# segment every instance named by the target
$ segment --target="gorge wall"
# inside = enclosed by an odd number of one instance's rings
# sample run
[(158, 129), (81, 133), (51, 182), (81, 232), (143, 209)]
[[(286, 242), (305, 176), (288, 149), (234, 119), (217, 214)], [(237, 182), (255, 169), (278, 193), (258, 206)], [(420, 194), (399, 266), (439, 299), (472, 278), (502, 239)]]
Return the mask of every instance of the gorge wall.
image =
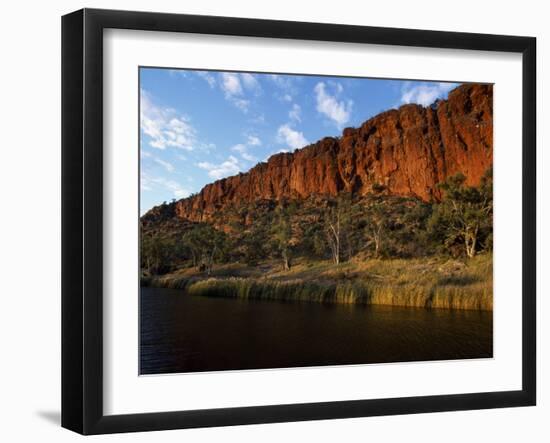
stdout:
[(491, 85), (464, 84), (449, 93), (447, 100), (441, 100), (428, 107), (410, 104), (384, 112), (366, 121), (358, 128), (346, 128), (340, 138), (326, 138), (292, 153), (280, 153), (253, 167), (249, 172), (219, 180), (206, 186), (197, 195), (177, 201), (170, 209), (179, 217), (193, 221), (206, 221), (216, 211), (232, 205), (264, 199), (305, 198), (314, 195), (334, 196), (341, 192), (351, 192), (357, 195), (365, 195), (383, 187), (385, 193), (417, 197), (425, 201), (441, 199), (441, 194), (436, 185), (449, 176), (461, 172), (467, 177), (467, 184), (476, 186), (493, 161), (493, 93)]

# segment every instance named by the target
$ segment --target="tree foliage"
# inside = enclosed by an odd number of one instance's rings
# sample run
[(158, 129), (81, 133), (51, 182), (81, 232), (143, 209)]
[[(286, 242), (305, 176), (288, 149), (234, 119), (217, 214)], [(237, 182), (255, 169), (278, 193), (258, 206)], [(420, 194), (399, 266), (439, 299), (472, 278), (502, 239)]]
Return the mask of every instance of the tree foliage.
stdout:
[(334, 264), (338, 264), (342, 261), (345, 249), (350, 247), (349, 236), (349, 231), (351, 226), (352, 202), (351, 194), (346, 193), (339, 195), (336, 199), (329, 201), (323, 215), (325, 238)]
[(162, 274), (170, 271), (173, 264), (174, 253), (176, 252), (176, 246), (174, 242), (157, 234), (155, 235), (143, 236), (141, 243), (141, 267), (147, 275)]
[(292, 219), (295, 209), (294, 207), (286, 207), (283, 205), (279, 205), (276, 209), (271, 233), (272, 237), (272, 247), (276, 255), (279, 256), (282, 261), (283, 269), (286, 271), (290, 270), (291, 266), (291, 260), (293, 252), (293, 238)]
[(254, 266), (265, 260), (277, 260), (287, 272), (299, 258), (330, 260), (337, 265), (347, 260), (364, 260), (397, 257), (407, 258), (441, 254), (473, 256), (481, 251), (492, 249), (492, 218), (493, 214), (492, 171), (488, 170), (478, 187), (466, 186), (466, 176), (460, 174), (450, 177), (440, 185), (443, 198), (441, 202), (424, 202), (412, 197), (391, 196), (380, 191), (366, 196), (354, 196), (344, 193), (332, 198), (313, 196), (306, 200), (262, 201), (234, 206), (227, 210), (218, 212), (208, 224), (176, 221), (169, 213), (168, 204), (160, 219), (164, 225), (152, 225), (150, 220), (145, 220), (142, 225), (141, 266), (144, 274), (162, 274), (179, 267), (192, 266), (209, 275), (215, 263), (228, 263), (241, 262)]
[(190, 252), (192, 260), (193, 266), (198, 268), (199, 270), (204, 271), (209, 275), (212, 269), (216, 255), (222, 256), (225, 250), (226, 238), (224, 233), (207, 224), (201, 224), (192, 228), (183, 236), (182, 241), (183, 246)]
[(461, 245), (467, 257), (474, 257), (480, 249), (489, 247), (492, 242), (492, 225), (493, 207), (492, 184), (492, 170), (488, 170), (484, 176), (479, 187), (473, 187), (465, 185), (466, 177), (460, 173), (448, 178), (440, 187), (444, 194), (444, 200), (439, 204), (435, 205), (429, 224), (430, 231), (435, 238), (440, 239), (447, 250), (451, 253), (455, 246)]

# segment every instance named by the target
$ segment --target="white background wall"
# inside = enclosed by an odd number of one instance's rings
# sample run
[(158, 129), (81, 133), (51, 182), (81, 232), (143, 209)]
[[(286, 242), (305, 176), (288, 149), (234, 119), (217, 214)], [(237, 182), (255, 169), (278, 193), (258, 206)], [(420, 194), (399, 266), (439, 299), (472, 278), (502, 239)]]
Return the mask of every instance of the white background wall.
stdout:
[[(537, 36), (538, 42), (539, 227), (550, 221), (549, 180), (542, 177), (542, 172), (550, 173), (550, 156), (543, 154), (543, 138), (550, 113), (542, 111), (550, 104), (549, 88), (543, 88), (543, 76), (549, 74), (550, 38), (548, 15), (543, 1), (487, 2), (464, 0), (456, 2), (398, 0), (368, 3), (349, 0), (322, 3), (281, 0), (269, 2), (237, 0), (204, 0), (175, 3), (164, 0), (60, 1), (38, 2), (20, 0), (3, 3), (0, 48), (0, 272), (2, 283), (0, 303), (0, 438), (4, 441), (72, 441), (84, 438), (59, 427), (60, 399), (60, 15), (84, 7), (126, 9), (356, 24), (366, 25)], [(549, 305), (544, 299), (550, 288), (550, 237), (539, 228), (539, 403), (538, 407), (296, 423), (94, 437), (94, 441), (223, 441), (227, 442), (286, 441), (403, 441), (412, 442), (517, 441), (541, 442), (550, 440), (550, 386), (546, 375), (550, 370), (550, 352), (547, 344), (550, 338)]]

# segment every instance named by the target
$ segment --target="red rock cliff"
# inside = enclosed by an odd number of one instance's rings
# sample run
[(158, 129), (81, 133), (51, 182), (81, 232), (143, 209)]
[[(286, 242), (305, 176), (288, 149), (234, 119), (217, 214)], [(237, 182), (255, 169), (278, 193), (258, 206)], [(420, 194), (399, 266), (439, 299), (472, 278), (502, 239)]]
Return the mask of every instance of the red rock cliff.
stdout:
[(477, 185), (485, 172), (493, 162), (492, 85), (471, 84), (462, 85), (450, 92), (447, 100), (439, 101), (428, 107), (411, 104), (382, 113), (370, 119), (357, 128), (346, 128), (340, 138), (326, 138), (292, 153), (282, 153), (270, 157), (266, 163), (260, 163), (248, 172), (220, 180), (206, 186), (196, 195), (176, 202), (175, 211), (178, 216), (194, 221), (208, 220), (215, 211), (232, 205), (261, 199), (304, 198), (313, 195), (335, 195), (343, 191), (363, 195), (372, 192), (374, 186), (383, 185), (388, 193), (406, 196), (415, 196), (424, 200), (439, 199), (441, 195), (436, 185), (448, 176), (461, 172), (466, 176), (468, 185)]

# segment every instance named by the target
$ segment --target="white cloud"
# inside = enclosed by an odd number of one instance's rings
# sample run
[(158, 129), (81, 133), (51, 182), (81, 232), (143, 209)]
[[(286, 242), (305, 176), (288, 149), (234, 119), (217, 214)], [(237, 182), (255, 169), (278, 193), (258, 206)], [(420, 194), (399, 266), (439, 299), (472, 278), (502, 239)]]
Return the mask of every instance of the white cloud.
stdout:
[(210, 88), (214, 88), (216, 85), (216, 80), (214, 76), (207, 71), (195, 71), (196, 75), (200, 77), (206, 81), (210, 87)]
[(174, 147), (191, 151), (194, 147), (196, 140), (196, 131), (191, 125), (186, 117), (178, 114), (174, 109), (168, 108), (161, 108), (153, 103), (147, 91), (141, 89), (140, 100), (140, 124), (142, 132), (151, 139), (148, 143), (151, 147), (163, 150), (169, 147)]
[(150, 191), (152, 190), (151, 183), (149, 176), (145, 173), (144, 173), (142, 169), (140, 176), (140, 190), (143, 191)]
[(293, 84), (292, 83), (291, 77), (288, 76), (284, 76), (276, 74), (270, 74), (268, 78), (280, 88), (285, 90), (289, 90), (292, 89)]
[(142, 171), (140, 179), (140, 184), (141, 190), (149, 191), (153, 190), (153, 187), (160, 187), (172, 193), (175, 198), (183, 198), (188, 197), (191, 193), (188, 189), (184, 188), (181, 184), (174, 180), (168, 180), (164, 178), (160, 177), (151, 177), (146, 173)]
[(333, 81), (329, 81), (329, 84), (336, 89), (337, 94), (339, 94), (343, 92), (343, 86), (339, 83)]
[(183, 78), (187, 77), (187, 73), (183, 70), (175, 69), (171, 69), (167, 71), (169, 73), (171, 77), (183, 77)]
[(232, 73), (225, 73), (225, 72), (221, 74), (221, 88), (225, 93), (227, 98), (238, 95), (242, 95), (243, 91), (240, 80), (238, 74)]
[(171, 163), (163, 160), (159, 158), (154, 158), (153, 160), (158, 164), (165, 168), (168, 172), (173, 172), (175, 168), (174, 167)]
[(247, 113), (249, 108), (250, 102), (249, 100), (236, 98), (231, 98), (231, 100), (235, 106), (245, 113)]
[(252, 135), (248, 135), (247, 138), (247, 144), (251, 146), (260, 146), (262, 143), (260, 139), (256, 136)]
[(294, 103), (290, 111), (289, 112), (289, 118), (292, 120), (299, 122), (301, 122), (301, 108), (298, 104)]
[(252, 90), (258, 92), (262, 91), (259, 83), (257, 79), (253, 74), (247, 73), (241, 73), (240, 75), (242, 82), (244, 85), (246, 89)]
[(231, 102), (244, 113), (248, 112), (251, 102), (245, 97), (245, 90), (254, 92), (256, 95), (260, 94), (262, 90), (260, 84), (254, 75), (247, 73), (229, 73), (225, 72), (220, 74), (220, 86), (227, 100)]
[(256, 162), (259, 160), (255, 156), (247, 152), (242, 152), (244, 153), (241, 153), (242, 158), (250, 162)]
[(190, 191), (184, 188), (177, 182), (173, 180), (167, 180), (161, 179), (161, 183), (167, 190), (171, 191), (176, 198), (183, 198), (187, 197), (191, 194)]
[(230, 150), (238, 152), (243, 159), (252, 162), (257, 162), (258, 158), (250, 153), (248, 149), (251, 147), (260, 146), (262, 143), (260, 139), (257, 136), (249, 135), (248, 134), (246, 144), (238, 144), (233, 146)]
[(230, 149), (239, 153), (246, 152), (247, 148), (244, 144), (238, 144), (234, 146)]
[(289, 124), (285, 124), (280, 126), (277, 133), (277, 138), (279, 142), (284, 143), (293, 149), (297, 149), (303, 147), (308, 144), (307, 140), (304, 136), (302, 132), (297, 131), (291, 128)]
[(266, 123), (266, 119), (264, 114), (262, 113), (263, 114), (258, 114), (258, 115), (250, 119), (249, 122), (255, 124), (264, 124)]
[(198, 163), (198, 167), (202, 169), (207, 170), (210, 177), (214, 179), (219, 179), (240, 173), (241, 166), (237, 158), (232, 155), (231, 154), (227, 160), (219, 164), (215, 164), (208, 162), (202, 162)]
[(285, 75), (272, 74), (266, 77), (280, 89), (274, 95), (277, 99), (283, 102), (292, 102), (294, 98), (299, 92), (298, 84), (300, 81), (300, 77)]
[(341, 128), (349, 121), (353, 104), (353, 100), (338, 100), (338, 96), (343, 92), (343, 87), (338, 83), (332, 85), (335, 90), (335, 95), (331, 95), (327, 90), (327, 85), (323, 82), (318, 82), (314, 89), (316, 95), (317, 107), (317, 111), (323, 114), (335, 123), (338, 128)]
[(412, 86), (410, 82), (406, 82), (403, 87), (402, 91), (401, 102), (406, 104), (411, 103), (416, 103), (425, 106), (429, 106), (437, 99), (442, 97), (452, 89), (457, 86), (455, 83), (445, 83), (447, 82), (435, 83), (419, 84)]

